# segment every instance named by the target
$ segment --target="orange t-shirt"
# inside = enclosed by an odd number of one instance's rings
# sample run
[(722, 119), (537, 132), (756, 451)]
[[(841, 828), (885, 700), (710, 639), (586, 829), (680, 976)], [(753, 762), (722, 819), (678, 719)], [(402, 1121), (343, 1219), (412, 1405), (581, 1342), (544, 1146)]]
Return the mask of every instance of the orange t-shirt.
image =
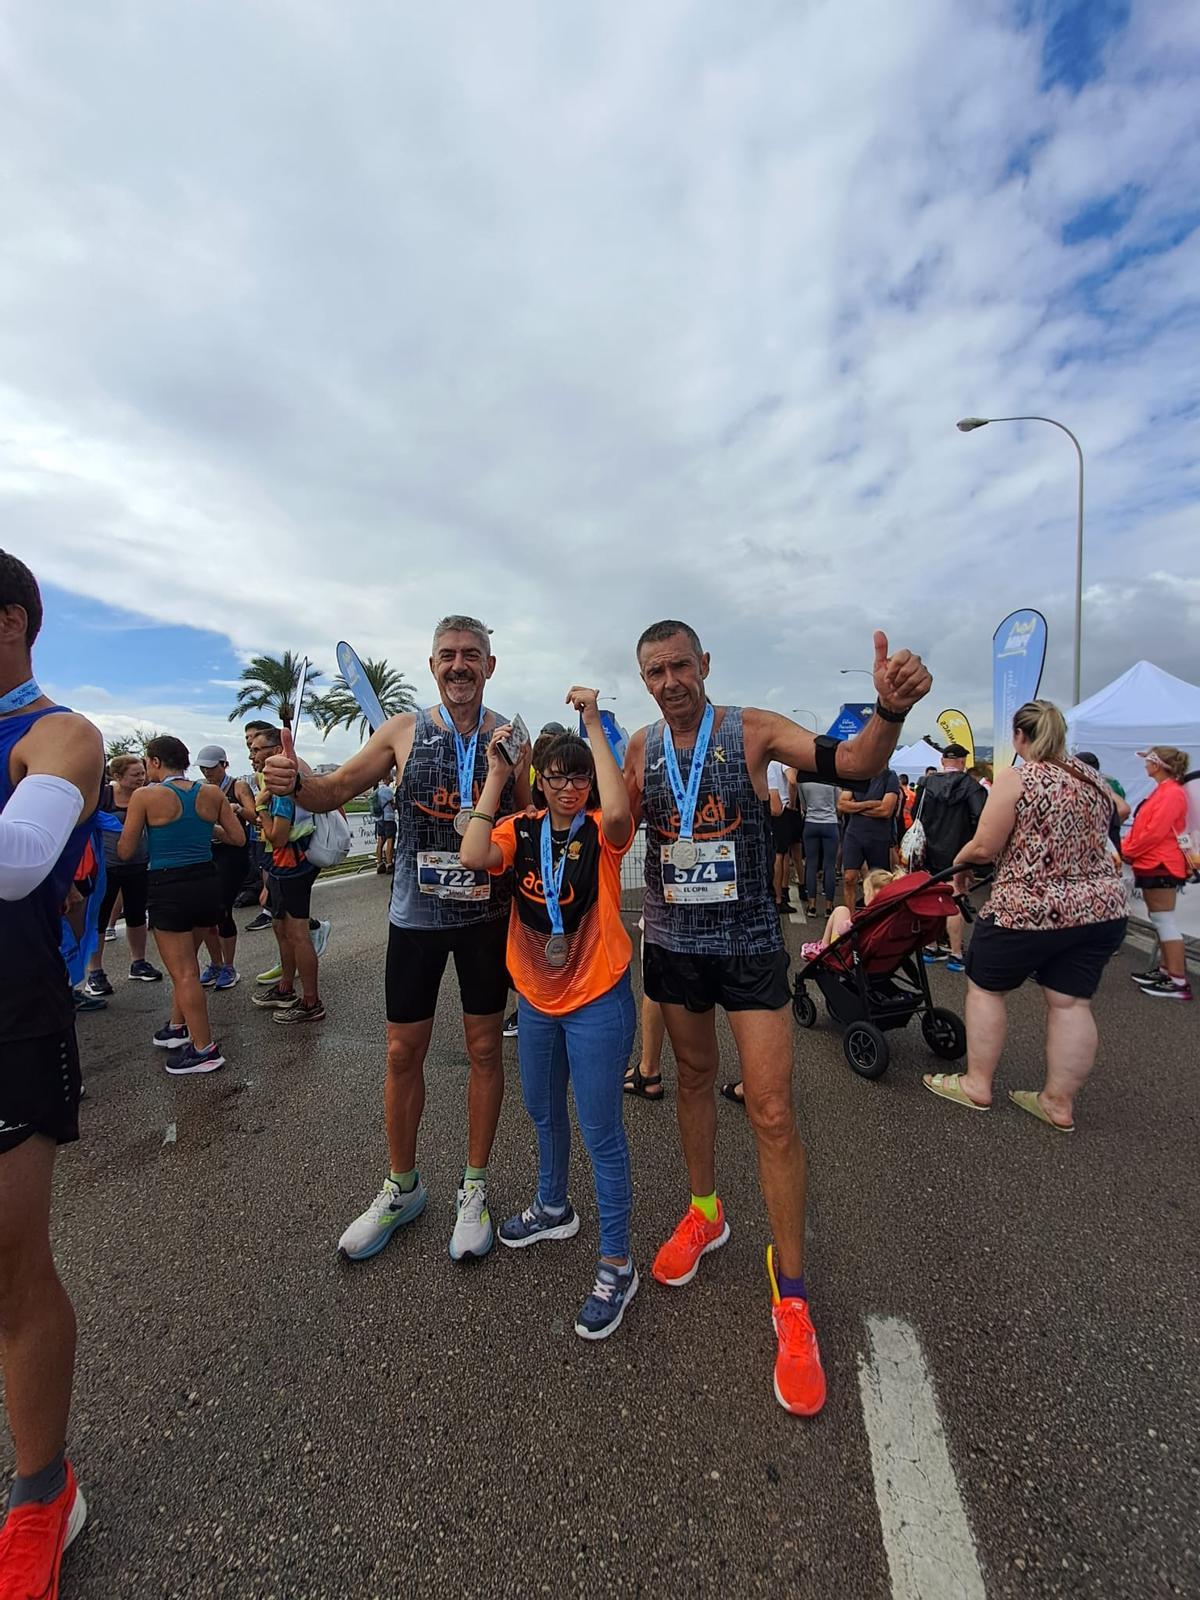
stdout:
[[(627, 971), (633, 953), (630, 938), (620, 918), (620, 861), (632, 845), (635, 831), (631, 822), (629, 841), (617, 848), (605, 839), (600, 810), (588, 811), (586, 819), (570, 843), (561, 887), (560, 908), (569, 950), (566, 966), (554, 969), (545, 959), (545, 946), (553, 931), (542, 894), (540, 844), (543, 811), (534, 818), (522, 815), (506, 818), (493, 828), (492, 839), (504, 859), (493, 875), (514, 870), (514, 891), (507, 943), (507, 963), (513, 986), (536, 1009), (554, 1017), (568, 1014), (607, 994)], [(555, 837), (553, 855), (556, 865), (566, 832)]]

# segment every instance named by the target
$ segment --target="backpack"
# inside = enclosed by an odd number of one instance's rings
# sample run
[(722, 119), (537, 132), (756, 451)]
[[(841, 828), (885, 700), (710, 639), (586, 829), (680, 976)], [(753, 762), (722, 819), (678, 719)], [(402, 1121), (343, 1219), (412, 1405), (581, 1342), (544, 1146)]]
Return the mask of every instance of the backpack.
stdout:
[(924, 777), (920, 789), (920, 803), (917, 814), (923, 825), (926, 861), (933, 860), (939, 869), (953, 861), (959, 851), (973, 836), (988, 795), (975, 780), (958, 771), (944, 771)]
[(923, 788), (916, 813), (901, 840), (899, 850), (901, 861), (911, 871), (917, 870), (922, 864), (926, 848), (926, 836), (924, 827), (921, 821), (921, 812), (924, 806), (927, 791)]
[(341, 864), (348, 856), (352, 838), (349, 823), (340, 810), (327, 813), (312, 814), (313, 832), (304, 840), (304, 851), (307, 860), (319, 868), (327, 868)]

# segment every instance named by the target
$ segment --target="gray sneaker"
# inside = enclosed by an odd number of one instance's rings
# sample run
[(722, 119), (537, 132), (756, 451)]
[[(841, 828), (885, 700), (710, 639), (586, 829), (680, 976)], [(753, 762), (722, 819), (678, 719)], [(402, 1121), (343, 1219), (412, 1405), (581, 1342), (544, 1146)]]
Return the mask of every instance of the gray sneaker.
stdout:
[(487, 1206), (487, 1186), (485, 1181), (465, 1179), (458, 1192), (458, 1207), (456, 1223), (449, 1246), (450, 1258), (456, 1261), (480, 1259), (491, 1250), (494, 1238), (493, 1229)]
[(389, 1177), (369, 1207), (345, 1230), (338, 1243), (338, 1253), (344, 1260), (357, 1262), (371, 1258), (383, 1249), (397, 1228), (416, 1219), (426, 1207), (428, 1192), (418, 1176), (414, 1189), (405, 1193)]

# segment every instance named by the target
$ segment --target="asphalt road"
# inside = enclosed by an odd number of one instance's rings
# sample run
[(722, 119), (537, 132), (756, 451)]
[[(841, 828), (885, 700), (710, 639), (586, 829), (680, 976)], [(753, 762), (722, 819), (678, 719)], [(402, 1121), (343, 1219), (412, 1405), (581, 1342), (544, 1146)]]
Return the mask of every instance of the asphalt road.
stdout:
[[(585, 1221), (577, 1240), (458, 1267), (445, 1254), (464, 1149), (465, 1058), (449, 975), (430, 1061), (420, 1163), (432, 1195), (424, 1217), (372, 1262), (347, 1268), (334, 1257), (338, 1233), (374, 1194), (386, 1165), (380, 1131), (384, 886), (373, 876), (320, 892), (336, 927), (322, 973), (329, 1018), (319, 1029), (283, 1030), (249, 1006), (249, 983), (211, 1001), (230, 1065), (211, 1079), (170, 1080), (148, 1038), (165, 1013), (160, 990), (119, 981), (108, 1012), (79, 1019), (87, 1084), (83, 1140), (59, 1160), (55, 1243), (81, 1326), (71, 1450), (93, 1514), (64, 1567), (65, 1600), (201, 1597), (696, 1595), (1145, 1596), (1200, 1594), (1198, 1408), (1197, 1011), (1143, 1001), (1128, 980), (1138, 952), (1116, 958), (1098, 1003), (1102, 1053), (1073, 1138), (1059, 1138), (1001, 1100), (987, 1118), (936, 1102), (919, 1085), (931, 1063), (916, 1027), (895, 1039), (892, 1069), (875, 1084), (852, 1075), (829, 1022), (795, 1036), (795, 1083), (811, 1164), (810, 1292), (830, 1385), (827, 1409), (812, 1422), (788, 1417), (771, 1396), (773, 1343), (762, 1257), (768, 1236), (744, 1114), (720, 1103), (718, 1172), (734, 1235), (686, 1291), (661, 1290), (648, 1275), (652, 1253), (687, 1201), (671, 1105), (628, 1104), (636, 1190), (634, 1241), (644, 1286), (616, 1338), (592, 1347), (572, 1335), (573, 1314), (589, 1286), (598, 1236), (586, 1158), (579, 1152), (572, 1195)], [(916, 1460), (935, 1517), (957, 1485), (982, 1588), (963, 1584), (937, 1548), (908, 1588), (886, 1540), (889, 1467), (863, 1417), (869, 1318), (899, 1319), (919, 1342), (944, 1430), (950, 1488)], [(509, 1044), (509, 1089), (492, 1166), (491, 1209), (497, 1219), (528, 1203), (536, 1159)], [(1016, 999), (1003, 1088), (1038, 1084), (1040, 1002), (1033, 992)], [(242, 938), (243, 971), (268, 964), (269, 934)], [(934, 987), (951, 1004), (963, 981), (939, 969)]]

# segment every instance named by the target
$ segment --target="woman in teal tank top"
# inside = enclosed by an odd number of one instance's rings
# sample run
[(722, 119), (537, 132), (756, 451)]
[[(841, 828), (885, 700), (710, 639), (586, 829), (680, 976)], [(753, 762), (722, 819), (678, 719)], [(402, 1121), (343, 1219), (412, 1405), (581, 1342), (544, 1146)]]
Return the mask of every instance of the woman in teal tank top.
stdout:
[(154, 1034), (153, 1044), (168, 1051), (167, 1072), (177, 1075), (212, 1072), (224, 1064), (224, 1057), (211, 1035), (205, 993), (200, 984), (197, 951), (200, 940), (214, 933), (221, 914), (219, 884), (212, 854), (213, 829), (218, 822), (232, 843), (244, 842), (244, 828), (219, 786), (186, 779), (190, 753), (181, 741), (166, 735), (153, 738), (146, 746), (147, 785), (132, 796), (117, 851), (121, 860), (133, 857), (144, 828), (150, 844), (147, 883), (148, 922), (174, 987), (171, 1020)]

